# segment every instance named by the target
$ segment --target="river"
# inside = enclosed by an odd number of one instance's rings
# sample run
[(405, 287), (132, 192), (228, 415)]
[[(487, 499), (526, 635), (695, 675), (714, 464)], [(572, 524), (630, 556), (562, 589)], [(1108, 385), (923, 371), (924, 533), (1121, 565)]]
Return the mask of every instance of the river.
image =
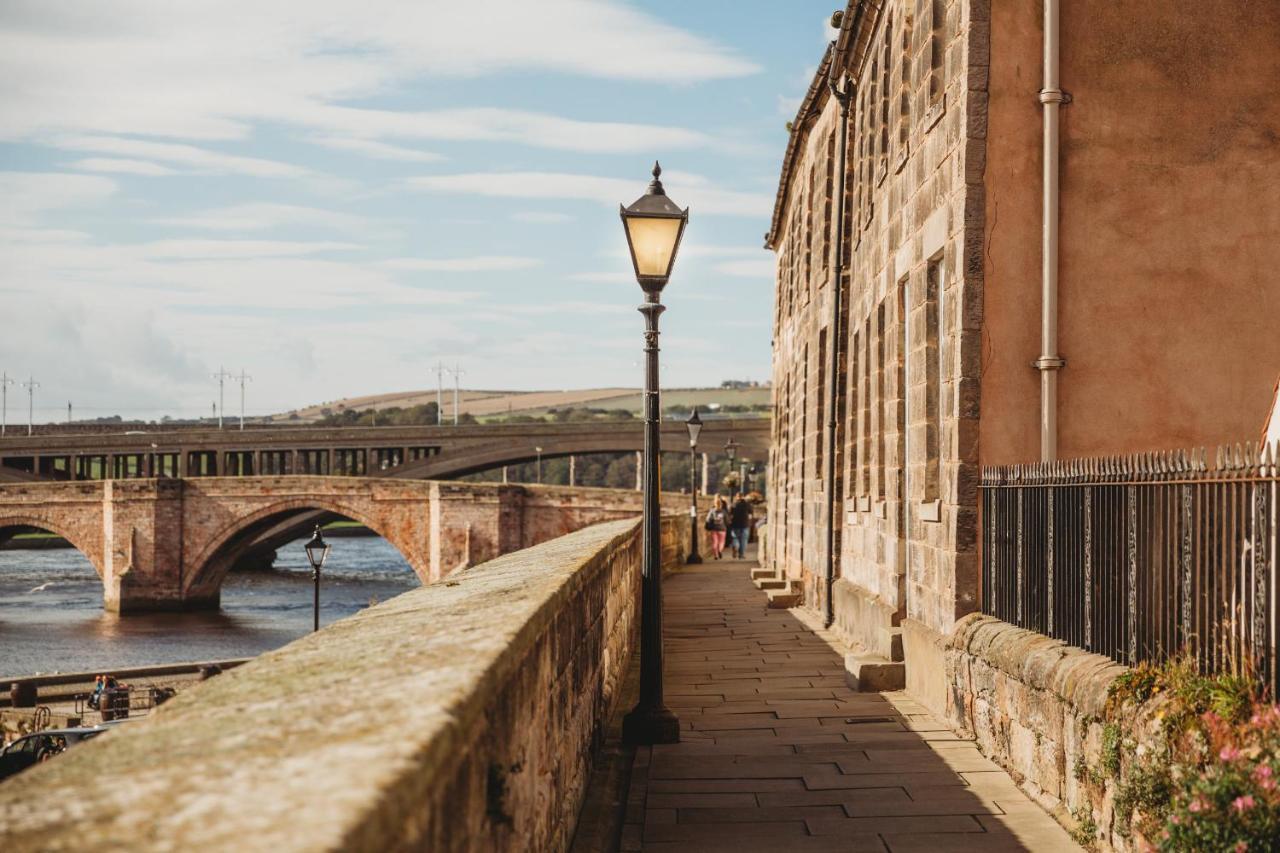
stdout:
[[(312, 576), (303, 549), (305, 538), (279, 549), (274, 571), (230, 574), (223, 585), (220, 612), (115, 616), (102, 610), (102, 585), (89, 561), (73, 548), (0, 551), (0, 676), (110, 669), (127, 666), (253, 656), (287, 643), (312, 630)], [(420, 585), (418, 578), (396, 550), (381, 537), (333, 537), (331, 552), (323, 570), (321, 593), (321, 624), (326, 624)]]

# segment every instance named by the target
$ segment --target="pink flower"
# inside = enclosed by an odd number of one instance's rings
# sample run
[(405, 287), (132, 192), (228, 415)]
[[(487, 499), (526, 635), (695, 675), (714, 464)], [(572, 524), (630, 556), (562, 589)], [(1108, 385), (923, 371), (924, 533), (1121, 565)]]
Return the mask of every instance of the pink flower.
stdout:
[(1251, 795), (1246, 795), (1238, 797), (1233, 801), (1232, 806), (1238, 813), (1243, 813), (1254, 807), (1255, 802)]
[(1248, 849), (1248, 843), (1244, 841), (1239, 841), (1233, 849), (1235, 853), (1247, 853)]
[(1198, 797), (1192, 801), (1188, 806), (1188, 810), (1193, 813), (1199, 813), (1207, 807), (1207, 803), (1202, 798)]
[(1260, 780), (1270, 778), (1272, 775), (1272, 770), (1270, 766), (1266, 764), (1259, 764), (1253, 772), (1254, 777)]
[(1181, 818), (1177, 814), (1171, 815), (1170, 822), (1174, 825), (1181, 825)]
[(1240, 750), (1232, 746), (1224, 746), (1219, 754), (1220, 759), (1227, 762), (1233, 762), (1241, 756)]

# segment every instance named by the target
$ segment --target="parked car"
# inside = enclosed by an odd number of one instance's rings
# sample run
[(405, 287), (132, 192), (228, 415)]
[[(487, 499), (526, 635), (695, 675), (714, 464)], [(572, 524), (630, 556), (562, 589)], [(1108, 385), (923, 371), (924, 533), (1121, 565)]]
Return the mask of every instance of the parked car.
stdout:
[(48, 729), (19, 738), (0, 751), (0, 780), (5, 779), (35, 764), (48, 760), (73, 746), (98, 736), (109, 729), (103, 727), (77, 727), (73, 728)]

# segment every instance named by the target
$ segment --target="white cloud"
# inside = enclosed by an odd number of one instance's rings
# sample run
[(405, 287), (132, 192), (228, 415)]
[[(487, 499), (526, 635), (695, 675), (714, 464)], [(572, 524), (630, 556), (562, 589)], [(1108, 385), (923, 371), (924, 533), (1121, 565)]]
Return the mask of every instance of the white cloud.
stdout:
[(383, 261), (381, 265), (391, 269), (410, 271), (448, 272), (469, 272), (508, 271), (528, 269), (541, 265), (542, 261), (537, 258), (505, 256), (478, 256), (470, 257), (439, 259), (407, 258), (396, 258)]
[(558, 224), (573, 221), (574, 217), (568, 214), (557, 212), (531, 211), (512, 213), (511, 218), (516, 221), (534, 224)]
[(70, 168), (87, 171), (130, 174), (152, 176), (164, 176), (176, 174), (175, 170), (153, 162), (130, 159), (98, 158), (86, 158), (66, 164)]
[(408, 162), (435, 162), (444, 160), (443, 155), (423, 150), (399, 146), (370, 139), (348, 137), (322, 136), (308, 140), (312, 143), (337, 150), (350, 151), (378, 159)]
[[(311, 0), (300, 15), (298, 5), (247, 0), (200, 0), (174, 5), (161, 16), (149, 0), (118, 0), (110, 4), (52, 4), (14, 0), (0, 7), (0, 77), (10, 82), (0, 117), (0, 138), (21, 139), (52, 133), (80, 132), (226, 140), (247, 138), (255, 121), (282, 121), (329, 129), (335, 134), (369, 138), (386, 134), (446, 138), (450, 130), (509, 138), (523, 133), (533, 145), (572, 144), (576, 125), (583, 144), (602, 144), (591, 137), (594, 124), (514, 111), (449, 111), (412, 115), (342, 106), (424, 78), (471, 77), (519, 70), (679, 84), (753, 74), (759, 67), (714, 42), (666, 24), (647, 13), (616, 0), (489, 0), (485, 2), (370, 0), (354, 5), (342, 0)], [(599, 135), (625, 144), (628, 125), (599, 125)]]
[(302, 177), (311, 174), (309, 170), (292, 164), (260, 158), (231, 155), (208, 149), (184, 144), (163, 143), (122, 137), (81, 135), (60, 137), (52, 144), (67, 150), (81, 150), (133, 156), (178, 163), (201, 172), (216, 174), (240, 174), (258, 177)]
[(192, 215), (152, 220), (155, 224), (177, 227), (222, 231), (260, 231), (283, 227), (318, 227), (341, 231), (354, 231), (366, 228), (370, 223), (363, 217), (312, 207), (277, 203), (256, 202), (209, 209)]
[[(621, 179), (569, 173), (541, 172), (474, 172), (445, 175), (421, 176), (408, 179), (409, 185), (425, 191), (499, 197), (583, 200), (613, 206), (628, 204), (644, 192), (646, 184), (643, 180)], [(762, 193), (748, 193), (719, 188), (703, 177), (686, 173), (664, 173), (663, 181), (667, 191), (677, 202), (690, 208), (691, 215), (704, 214), (743, 216), (764, 216), (772, 209), (772, 197)]]
[(0, 223), (20, 225), (33, 224), (47, 211), (95, 205), (104, 201), (117, 191), (117, 183), (103, 176), (62, 173), (0, 172)]
[(144, 259), (205, 259), (228, 258), (297, 257), (317, 253), (351, 251), (361, 249), (360, 245), (351, 243), (248, 240), (210, 240), (186, 239), (182, 240), (164, 240), (130, 246), (118, 247), (117, 251), (124, 255)]

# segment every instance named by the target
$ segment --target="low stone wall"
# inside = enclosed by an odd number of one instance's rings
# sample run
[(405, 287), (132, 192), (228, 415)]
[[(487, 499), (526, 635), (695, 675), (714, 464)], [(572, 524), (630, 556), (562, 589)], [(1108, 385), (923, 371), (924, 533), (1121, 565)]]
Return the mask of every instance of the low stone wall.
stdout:
[[(1009, 771), (1014, 778), (1069, 828), (1082, 829), (1101, 850), (1135, 850), (1135, 842), (1115, 813), (1114, 804), (1124, 776), (1103, 774), (1107, 699), (1113, 681), (1128, 669), (1112, 660), (985, 615), (973, 614), (962, 619), (945, 642), (948, 723), (974, 738), (982, 752)], [(1151, 744), (1137, 743), (1134, 748), (1139, 755)], [(1158, 734), (1158, 727), (1150, 732), (1153, 740)]]
[[(357, 614), (180, 694), (144, 721), (132, 723), (0, 785), (0, 846), (7, 851), (104, 849), (161, 850), (563, 850), (572, 834), (597, 745), (634, 647), (641, 551), (638, 520), (598, 525), (466, 570)], [(687, 515), (663, 519), (664, 555), (679, 555), (689, 533)]]

